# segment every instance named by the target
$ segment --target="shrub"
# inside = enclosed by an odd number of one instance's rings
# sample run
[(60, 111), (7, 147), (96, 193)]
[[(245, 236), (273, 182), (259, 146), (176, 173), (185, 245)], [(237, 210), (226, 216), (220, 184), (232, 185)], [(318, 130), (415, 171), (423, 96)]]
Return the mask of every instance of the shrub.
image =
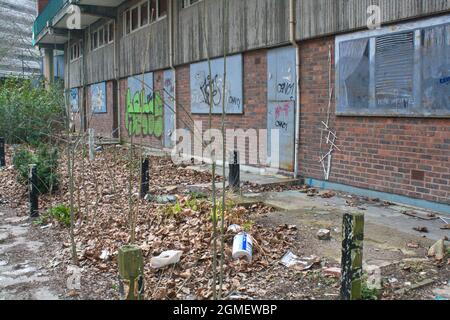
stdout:
[(48, 223), (53, 219), (57, 221), (66, 227), (70, 227), (71, 219), (70, 212), (70, 208), (64, 205), (59, 205), (55, 207), (50, 209), (44, 214), (38, 218), (35, 222), (36, 225), (43, 225)]
[(42, 84), (37, 86), (32, 81), (18, 78), (8, 78), (0, 83), (0, 136), (5, 137), (8, 144), (15, 144), (26, 143), (36, 146), (42, 142), (48, 141), (49, 137), (61, 131), (64, 127), (64, 121), (65, 107), (63, 86), (59, 83), (52, 85), (49, 89), (45, 89)]
[(13, 160), (13, 164), (18, 173), (18, 181), (21, 183), (27, 183), (29, 172), (29, 164), (36, 164), (37, 168), (37, 188), (40, 194), (43, 194), (57, 190), (59, 183), (59, 176), (57, 171), (58, 167), (58, 153), (56, 148), (52, 148), (42, 143), (34, 154), (30, 151), (24, 148), (21, 148), (14, 153)]

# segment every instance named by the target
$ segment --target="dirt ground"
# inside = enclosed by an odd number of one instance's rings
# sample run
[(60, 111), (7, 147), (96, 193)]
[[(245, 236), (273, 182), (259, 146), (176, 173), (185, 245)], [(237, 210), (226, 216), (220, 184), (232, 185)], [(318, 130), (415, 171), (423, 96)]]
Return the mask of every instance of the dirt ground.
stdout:
[[(128, 218), (130, 193), (137, 218), (136, 242), (144, 251), (146, 299), (210, 299), (212, 295), (212, 234), (210, 188), (211, 174), (175, 165), (167, 158), (151, 157), (150, 192), (156, 201), (150, 202), (137, 199), (138, 187), (136, 182), (129, 191), (130, 167), (126, 149), (122, 147), (106, 147), (92, 163), (78, 155), (75, 171), (75, 200), (78, 213), (75, 234), (79, 264), (76, 274), (72, 266), (69, 234), (67, 229), (55, 220), (43, 225), (36, 225), (28, 221), (26, 187), (17, 183), (15, 169), (9, 167), (0, 172), (0, 275), (1, 299), (119, 299), (117, 260), (118, 248), (130, 241)], [(233, 224), (241, 224), (255, 239), (253, 259), (251, 263), (242, 260), (236, 261), (230, 257), (234, 234), (231, 230), (226, 234), (224, 246), (224, 299), (339, 299), (339, 275), (327, 273), (327, 268), (340, 266), (342, 209), (338, 207), (317, 208), (297, 195), (318, 193), (303, 186), (276, 186), (260, 188), (246, 183), (244, 193), (251, 189), (255, 194), (245, 198), (228, 196), (231, 200), (226, 209), (225, 228)], [(428, 248), (435, 242), (420, 235), (403, 232), (372, 219), (365, 224), (364, 265), (381, 268), (380, 291), (365, 289), (364, 298), (397, 299), (436, 299), (438, 289), (447, 290), (450, 278), (448, 260), (438, 262), (426, 257)], [(64, 156), (61, 161), (62, 186), (56, 194), (43, 196), (40, 201), (41, 213), (58, 204), (69, 204), (68, 180)], [(163, 269), (155, 270), (150, 267), (150, 259), (165, 250), (178, 249), (184, 252), (179, 264)], [(281, 264), (280, 260), (289, 250), (302, 259), (313, 256), (311, 265), (306, 268), (297, 266), (289, 268)], [(286, 190), (293, 193), (301, 205), (283, 209), (269, 195), (255, 192), (270, 192), (281, 197)], [(331, 239), (326, 241), (317, 239), (317, 231), (322, 228), (331, 229)], [(174, 195), (177, 203), (161, 204), (158, 196)], [(68, 285), (68, 281), (75, 275), (79, 276), (80, 288)], [(139, 181), (135, 164), (131, 164), (133, 174), (132, 181)], [(9, 149), (7, 162), (11, 163), (11, 149)]]

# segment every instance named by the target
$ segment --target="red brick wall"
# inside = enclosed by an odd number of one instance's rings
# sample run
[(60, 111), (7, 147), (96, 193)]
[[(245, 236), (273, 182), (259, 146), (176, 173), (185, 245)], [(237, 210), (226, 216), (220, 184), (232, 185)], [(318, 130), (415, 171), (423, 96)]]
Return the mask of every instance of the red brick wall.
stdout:
[[(337, 132), (339, 149), (343, 150), (334, 152), (330, 181), (378, 191), (403, 195), (438, 202), (450, 204), (450, 119), (358, 117), (336, 117), (334, 113), (335, 109), (335, 102), (333, 97), (331, 125)], [(320, 146), (320, 133), (321, 121), (325, 121), (328, 101), (328, 50), (331, 45), (334, 66), (334, 37), (300, 43), (301, 127), (301, 142), (299, 158), (299, 167), (302, 175), (309, 178), (324, 179), (324, 174), (319, 162)], [(334, 87), (334, 67), (331, 81)]]
[(114, 130), (114, 111), (113, 113), (114, 106), (113, 81), (106, 81), (106, 95), (107, 113), (92, 113), (90, 104), (91, 98), (91, 91), (88, 87), (87, 94), (87, 128), (91, 128), (95, 129), (95, 133), (97, 137), (112, 138)]
[[(267, 50), (250, 51), (243, 54), (243, 83), (244, 115), (227, 115), (225, 125), (226, 129), (267, 129)], [(209, 129), (209, 115), (191, 114), (190, 89), (190, 68), (188, 64), (177, 68), (176, 72), (177, 76), (177, 128), (182, 128), (194, 130), (194, 121), (202, 121), (202, 126), (203, 132)], [(221, 129), (221, 115), (213, 115), (212, 120), (212, 128)], [(251, 145), (247, 142), (246, 144), (247, 164), (249, 151), (254, 155), (258, 152), (258, 145)], [(198, 129), (196, 128), (194, 133), (198, 134)], [(244, 150), (239, 150), (243, 156)], [(221, 154), (217, 157), (221, 160)], [(226, 149), (231, 149), (228, 145)]]
[(50, 0), (38, 0), (37, 3), (37, 13), (39, 14), (44, 10), (47, 5), (49, 1)]

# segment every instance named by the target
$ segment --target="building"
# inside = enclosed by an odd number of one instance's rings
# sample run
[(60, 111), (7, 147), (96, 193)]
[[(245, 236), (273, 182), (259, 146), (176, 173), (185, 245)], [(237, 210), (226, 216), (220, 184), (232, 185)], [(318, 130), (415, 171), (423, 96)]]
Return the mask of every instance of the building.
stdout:
[[(41, 2), (41, 11), (34, 24), (34, 42), (47, 51), (46, 58), (54, 48), (65, 49), (65, 81), (70, 93), (75, 122), (81, 131), (93, 127), (100, 136), (128, 141), (134, 136), (134, 142), (157, 148), (171, 148), (175, 130), (184, 128), (194, 133), (194, 140), (209, 127), (210, 102), (212, 97), (212, 128), (220, 128), (222, 105), (226, 108), (226, 129), (241, 129), (236, 135), (250, 138), (241, 149), (241, 160), (257, 168), (270, 167), (275, 160), (283, 172), (303, 179), (310, 185), (362, 194), (371, 197), (406, 203), (450, 213), (450, 0), (199, 0), (101, 1), (85, 0), (50, 0)], [(276, 141), (268, 133), (277, 128)], [(224, 60), (227, 64), (227, 77), (224, 82)], [(254, 131), (260, 135), (254, 141)], [(235, 147), (226, 143), (229, 151)], [(221, 90), (225, 82), (226, 94)]]
[(40, 68), (41, 58), (38, 50), (33, 47), (31, 38), (32, 38), (31, 26), (32, 26), (36, 16), (35, 0), (0, 0), (0, 78), (8, 75), (23, 76), (40, 75)]

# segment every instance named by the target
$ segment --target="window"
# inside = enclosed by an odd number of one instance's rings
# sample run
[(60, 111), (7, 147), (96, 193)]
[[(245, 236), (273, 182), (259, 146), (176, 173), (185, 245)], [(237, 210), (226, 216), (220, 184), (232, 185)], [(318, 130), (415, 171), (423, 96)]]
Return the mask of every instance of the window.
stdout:
[(93, 32), (91, 34), (91, 50), (94, 50), (102, 47), (113, 42), (114, 40), (114, 21), (105, 24)]
[(202, 0), (181, 0), (182, 6), (182, 8), (186, 8)]
[(108, 39), (108, 43), (112, 43), (114, 40), (114, 35), (115, 31), (114, 29), (115, 25), (114, 22), (110, 22), (108, 25), (109, 32), (108, 33), (109, 37)]
[(127, 10), (126, 12), (125, 10), (124, 16), (125, 24), (124, 22), (125, 30), (125, 34), (129, 34), (131, 31), (131, 14), (129, 10)]
[(83, 43), (81, 40), (76, 42), (71, 45), (69, 50), (70, 60), (71, 62), (76, 60), (82, 57), (82, 49)]
[(167, 15), (167, 0), (158, 0), (158, 18), (161, 18)]
[(336, 37), (336, 68), (337, 114), (344, 115), (393, 116), (450, 117), (450, 26), (448, 16), (400, 25), (395, 28), (389, 28)]
[(148, 25), (149, 9), (148, 2), (145, 2), (141, 5), (140, 10), (140, 25), (141, 27), (146, 25), (147, 23)]
[(138, 29), (139, 25), (139, 7), (134, 7), (136, 8), (131, 9), (131, 31)]
[(101, 29), (100, 27), (98, 31), (99, 47), (102, 47), (104, 44), (104, 29), (102, 26)]
[(163, 18), (167, 16), (167, 0), (147, 0), (149, 1), (144, 1), (131, 8), (123, 12), (124, 30), (124, 34), (126, 35), (151, 23)]

